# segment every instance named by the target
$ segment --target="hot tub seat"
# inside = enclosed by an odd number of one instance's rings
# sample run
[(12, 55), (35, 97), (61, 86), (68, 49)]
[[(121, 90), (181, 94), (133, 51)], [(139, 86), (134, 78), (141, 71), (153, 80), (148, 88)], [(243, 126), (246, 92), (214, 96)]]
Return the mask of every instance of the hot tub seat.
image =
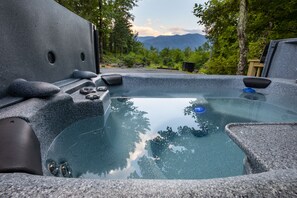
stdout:
[(252, 124), (230, 124), (226, 126), (226, 131), (233, 141), (246, 153), (247, 157), (246, 163), (250, 166), (252, 173), (256, 173), (275, 170), (284, 169), (297, 169), (297, 123), (280, 123), (268, 124), (262, 123), (258, 124), (254, 123)]

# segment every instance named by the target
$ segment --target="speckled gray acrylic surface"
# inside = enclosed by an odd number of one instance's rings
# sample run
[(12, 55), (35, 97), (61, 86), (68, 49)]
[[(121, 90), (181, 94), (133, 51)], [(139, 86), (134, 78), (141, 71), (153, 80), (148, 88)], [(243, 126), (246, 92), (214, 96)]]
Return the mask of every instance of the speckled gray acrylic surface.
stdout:
[(291, 38), (289, 39), (275, 40), (270, 42), (275, 46), (269, 49), (268, 54), (267, 56), (271, 57), (271, 60), (265, 60), (264, 70), (267, 72), (263, 72), (262, 75), (265, 74), (269, 77), (274, 78), (283, 78), (296, 80), (297, 76), (296, 59), (297, 45), (297, 39), (295, 38)]
[(297, 197), (297, 172), (294, 170), (283, 170), (252, 175), (226, 178), (222, 179), (198, 180), (102, 180), (80, 179), (69, 179), (50, 177), (32, 176), (25, 174), (0, 174), (0, 197), (12, 196), (13, 197), (102, 197)]
[(231, 138), (244, 150), (246, 154), (249, 159), (249, 161), (256, 162), (258, 167), (263, 171), (275, 170), (280, 169), (297, 169), (297, 124), (283, 124), (231, 124), (226, 127), (226, 131)]
[[(273, 167), (270, 171), (256, 174), (220, 179), (198, 180), (103, 180), (81, 179), (71, 179), (59, 178), (48, 176), (37, 176), (25, 174), (0, 174), (0, 197), (12, 196), (13, 197), (39, 197), (43, 196), (50, 197), (143, 197), (292, 197), (297, 196), (297, 174), (296, 167), (293, 166), (288, 169), (275, 170)], [(107, 111), (109, 104), (109, 93), (102, 97), (102, 100), (94, 101), (86, 100), (83, 95), (78, 94), (79, 87), (86, 86), (94, 86), (91, 81), (83, 80), (63, 85), (57, 82), (62, 91), (55, 96), (45, 99), (29, 99), (15, 105), (0, 109), (0, 118), (12, 117), (14, 116), (23, 118), (29, 122), (36, 134), (41, 144), (41, 152), (44, 175), (48, 175), (45, 165), (45, 154), (50, 144), (59, 133), (68, 126), (76, 121), (84, 118), (98, 115), (98, 112), (103, 114)], [(123, 85), (118, 87), (109, 87), (111, 94), (134, 94), (141, 95), (144, 90), (152, 90), (157, 89), (159, 93), (169, 92), (176, 93), (183, 91), (187, 93), (204, 91), (202, 89), (214, 88), (226, 97), (235, 96), (232, 92), (235, 90), (241, 90), (243, 86), (242, 77), (224, 76), (210, 76), (150, 74), (125, 74), (123, 78)], [(258, 90), (264, 95), (269, 93), (276, 97), (268, 98), (266, 102), (275, 103), (294, 110), (295, 106), (293, 99), (296, 98), (297, 88), (295, 82), (287, 80), (273, 79), (272, 83), (266, 90)], [(102, 81), (98, 78), (94, 80), (96, 85), (101, 85)], [(267, 131), (275, 129), (277, 127), (268, 127)], [(286, 102), (280, 104), (281, 99)], [(268, 157), (263, 153), (263, 157)]]

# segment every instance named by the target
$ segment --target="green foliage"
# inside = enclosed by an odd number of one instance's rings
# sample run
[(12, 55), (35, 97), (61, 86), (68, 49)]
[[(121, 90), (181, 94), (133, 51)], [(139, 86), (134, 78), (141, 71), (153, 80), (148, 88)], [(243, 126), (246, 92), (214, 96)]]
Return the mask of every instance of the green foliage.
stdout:
[(120, 58), (116, 56), (115, 56), (111, 53), (106, 53), (104, 56), (104, 60), (103, 58), (104, 63), (109, 64), (120, 64), (121, 62)]
[[(209, 59), (210, 57), (210, 48), (209, 43), (205, 43), (205, 44), (201, 46), (193, 52), (191, 52), (186, 60), (186, 61), (195, 63), (196, 70), (197, 69), (201, 69)], [(187, 53), (185, 49), (185, 54)]]
[(227, 58), (221, 56), (217, 57), (206, 63), (204, 68), (201, 71), (201, 73), (210, 74), (235, 74), (237, 69), (238, 58), (237, 55), (234, 55)]
[[(179, 49), (172, 49), (166, 48), (159, 52), (156, 48), (152, 48), (149, 50), (146, 49), (141, 45), (138, 46), (136, 51), (121, 55), (122, 56), (115, 56), (115, 54), (107, 53), (104, 57), (104, 62), (108, 64), (112, 64), (114, 63), (125, 66), (130, 67), (147, 67), (156, 69), (157, 68), (182, 69), (183, 62), (187, 61), (188, 62), (194, 62), (197, 70), (203, 67), (208, 60), (210, 55), (210, 47), (208, 42), (194, 51), (186, 49), (183, 51)], [(188, 58), (185, 57), (188, 56)]]
[[(197, 3), (194, 8), (194, 15), (200, 18), (198, 23), (205, 26), (205, 31), (210, 42), (212, 43), (211, 56), (209, 60), (204, 66), (201, 71), (210, 74), (235, 74), (239, 56), (239, 49), (237, 37), (237, 28), (239, 8), (239, 1), (233, 0), (210, 0), (203, 5)], [(255, 0), (248, 0), (248, 21), (247, 32), (249, 44), (249, 58), (260, 58), (265, 46), (270, 40), (295, 37), (297, 36), (297, 22), (296, 18), (297, 14), (297, 0), (263, 0), (259, 1)]]
[(188, 59), (192, 53), (192, 49), (189, 47), (187, 47), (184, 51), (184, 55), (186, 59)]
[(136, 53), (132, 52), (128, 54), (123, 56), (122, 60), (123, 60), (124, 65), (129, 66), (127, 67), (131, 67), (135, 65), (144, 65), (142, 66), (148, 65), (148, 60), (146, 58), (139, 54), (134, 54)]
[(165, 48), (161, 51), (160, 52), (154, 48), (152, 48), (144, 53), (145, 57), (147, 57), (147, 65), (148, 65), (152, 68), (159, 68), (157, 67), (166, 68), (177, 69), (181, 70), (183, 62), (191, 62), (195, 63), (196, 69), (199, 70), (208, 61), (210, 54), (210, 47), (208, 43), (205, 43), (205, 44), (194, 51), (193, 51), (189, 48), (187, 48), (183, 51), (179, 49), (173, 49)]
[(173, 60), (174, 62), (171, 52), (172, 51), (168, 48), (164, 48), (160, 53), (160, 55), (162, 58), (163, 59), (162, 64), (166, 66), (171, 67), (175, 64), (174, 63)]
[(158, 50), (155, 48), (151, 47), (149, 51), (147, 51), (146, 55), (148, 56), (146, 56), (152, 65), (153, 64), (159, 65), (162, 61), (162, 59), (160, 58)]

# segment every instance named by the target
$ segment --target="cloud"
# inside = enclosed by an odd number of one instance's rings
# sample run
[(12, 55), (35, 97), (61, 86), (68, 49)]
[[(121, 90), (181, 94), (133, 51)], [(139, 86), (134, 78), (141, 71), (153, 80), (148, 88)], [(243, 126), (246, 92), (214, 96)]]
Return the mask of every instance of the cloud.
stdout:
[(151, 27), (147, 26), (141, 26), (133, 25), (132, 29), (133, 31), (138, 33), (141, 36), (158, 36), (162, 34), (160, 32), (156, 30)]
[(202, 25), (197, 27), (199, 28), (195, 29), (189, 29), (178, 27), (169, 27), (161, 24), (157, 25), (158, 24), (157, 22), (153, 22), (150, 18), (148, 18), (145, 25), (141, 26), (135, 25), (134, 23), (132, 28), (134, 32), (136, 32), (141, 36), (150, 36), (169, 35), (174, 35), (178, 34), (179, 35), (193, 33), (197, 33), (204, 34)]
[(204, 32), (200, 29), (188, 29), (177, 27), (170, 27), (172, 28), (168, 28), (169, 32), (170, 32), (175, 35), (176, 34), (185, 34), (194, 33), (198, 33), (202, 34)]
[(152, 21), (149, 17), (146, 21), (146, 25), (149, 26), (153, 25), (152, 24)]

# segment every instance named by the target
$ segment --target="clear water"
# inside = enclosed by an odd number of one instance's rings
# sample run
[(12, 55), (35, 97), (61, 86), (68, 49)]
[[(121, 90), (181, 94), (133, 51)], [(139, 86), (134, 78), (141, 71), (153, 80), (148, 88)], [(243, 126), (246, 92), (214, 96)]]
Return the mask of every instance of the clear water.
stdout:
[[(297, 121), (297, 114), (273, 105), (262, 102), (243, 99), (225, 98), (226, 99), (212, 98), (202, 98), (112, 98), (111, 112), (105, 122), (103, 117), (89, 118), (75, 123), (64, 130), (53, 142), (48, 151), (47, 158), (60, 163), (67, 162), (71, 168), (73, 177), (107, 179), (127, 179), (131, 178), (154, 179), (200, 179), (225, 177), (243, 174), (243, 162), (244, 154), (228, 137), (224, 131), (225, 125), (232, 122), (244, 122), (267, 121), (272, 122)], [(195, 112), (194, 108), (203, 106), (206, 112), (200, 114)]]

